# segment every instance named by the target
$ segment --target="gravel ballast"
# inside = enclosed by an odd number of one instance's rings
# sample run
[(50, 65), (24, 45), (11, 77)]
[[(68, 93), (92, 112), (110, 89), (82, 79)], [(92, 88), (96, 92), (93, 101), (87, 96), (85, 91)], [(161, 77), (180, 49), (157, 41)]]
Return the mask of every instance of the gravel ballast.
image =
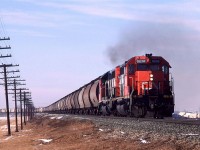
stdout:
[(155, 141), (162, 140), (164, 140), (169, 143), (173, 141), (180, 143), (189, 143), (196, 146), (200, 148), (200, 126), (198, 125), (179, 124), (173, 123), (167, 123), (160, 121), (159, 122), (155, 121), (147, 121), (139, 120), (132, 118), (119, 117), (97, 116), (78, 115), (60, 114), (43, 114), (41, 115), (52, 117), (63, 119), (73, 119), (71, 118), (82, 120), (89, 120), (93, 122), (99, 129), (99, 132), (107, 132), (107, 137), (104, 138), (114, 138), (137, 139), (141, 141), (141, 142), (148, 143)]

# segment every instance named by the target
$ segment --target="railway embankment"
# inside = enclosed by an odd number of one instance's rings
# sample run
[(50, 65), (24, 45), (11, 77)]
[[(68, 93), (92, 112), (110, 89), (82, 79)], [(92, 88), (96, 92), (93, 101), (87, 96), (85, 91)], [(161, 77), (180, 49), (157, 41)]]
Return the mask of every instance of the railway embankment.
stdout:
[(87, 116), (60, 114), (37, 114), (35, 118), (24, 127), (24, 129), (18, 132), (14, 132), (15, 127), (14, 124), (14, 118), (11, 119), (11, 126), (13, 131), (10, 137), (6, 136), (7, 133), (6, 128), (6, 120), (0, 120), (0, 149), (18, 149), (22, 150), (33, 149), (46, 150), (44, 149), (67, 150), (75, 150), (79, 149), (86, 150), (91, 149), (100, 150), (107, 149), (111, 150), (122, 149), (154, 149), (158, 150), (162, 149), (167, 150), (188, 149), (192, 149), (196, 150), (200, 149), (200, 126), (197, 124), (185, 124), (161, 121), (143, 120), (139, 120), (131, 118), (115, 117), (105, 117)]

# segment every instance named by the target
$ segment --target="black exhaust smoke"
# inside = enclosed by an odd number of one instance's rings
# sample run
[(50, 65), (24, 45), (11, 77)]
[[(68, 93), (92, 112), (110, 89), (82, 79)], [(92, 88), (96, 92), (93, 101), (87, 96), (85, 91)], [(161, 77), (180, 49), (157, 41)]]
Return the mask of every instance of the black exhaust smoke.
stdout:
[(172, 24), (152, 24), (142, 23), (125, 30), (120, 36), (118, 42), (114, 45), (110, 46), (106, 51), (107, 56), (114, 68), (117, 65), (121, 64), (125, 61), (134, 56), (140, 55), (144, 55), (147, 53), (151, 53), (155, 56), (161, 56), (169, 62), (172, 67), (172, 72), (175, 79), (176, 106), (176, 110), (184, 110), (182, 109), (191, 110), (198, 110), (198, 107), (200, 107), (200, 100), (199, 88), (200, 82), (199, 78), (200, 74), (200, 66), (199, 68), (200, 60), (200, 31), (192, 29), (191, 26), (183, 26)]

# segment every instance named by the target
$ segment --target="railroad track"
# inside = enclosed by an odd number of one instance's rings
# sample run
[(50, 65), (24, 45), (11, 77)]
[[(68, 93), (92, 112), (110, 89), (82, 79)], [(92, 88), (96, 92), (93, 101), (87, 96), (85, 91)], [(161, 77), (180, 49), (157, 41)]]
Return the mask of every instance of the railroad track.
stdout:
[[(93, 118), (93, 119), (96, 118), (114, 119), (127, 120), (133, 120), (141, 122), (144, 121), (156, 122), (171, 123), (177, 124), (192, 125), (200, 125), (200, 119), (189, 119), (181, 118), (177, 119), (170, 117), (165, 118), (163, 119), (147, 118), (140, 118), (128, 117), (124, 117), (108, 116), (104, 116), (88, 115), (83, 115), (69, 114), (65, 114), (67, 115), (69, 115), (73, 117), (73, 116), (75, 117), (88, 119)], [(59, 114), (61, 113), (57, 114), (58, 115), (66, 115), (64, 114)]]

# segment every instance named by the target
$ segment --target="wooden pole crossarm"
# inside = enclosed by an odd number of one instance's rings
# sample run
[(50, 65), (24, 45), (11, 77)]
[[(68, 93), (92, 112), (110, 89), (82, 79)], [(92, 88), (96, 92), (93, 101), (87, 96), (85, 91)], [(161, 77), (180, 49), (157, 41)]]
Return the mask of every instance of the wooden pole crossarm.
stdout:
[(11, 47), (9, 46), (5, 46), (7, 47), (0, 47), (0, 49), (11, 49)]
[[(10, 73), (21, 72), (18, 70), (14, 70), (16, 71), (8, 71), (5, 73)], [(0, 73), (4, 73), (5, 72), (0, 72)]]
[[(20, 65), (7, 64), (3, 64), (1, 65), (0, 66), (1, 67), (15, 67)], [(6, 72), (7, 72), (7, 71), (6, 70)]]
[(2, 55), (1, 53), (0, 58), (12, 57), (12, 55), (11, 54), (7, 55), (9, 54), (5, 55)]
[[(7, 77), (7, 79), (8, 79), (21, 78), (19, 77), (21, 76), (10, 76), (12, 77)], [(4, 78), (0, 78), (1, 79), (6, 79)]]
[(4, 38), (0, 38), (0, 41), (6, 40), (10, 40), (10, 37), (2, 37)]

